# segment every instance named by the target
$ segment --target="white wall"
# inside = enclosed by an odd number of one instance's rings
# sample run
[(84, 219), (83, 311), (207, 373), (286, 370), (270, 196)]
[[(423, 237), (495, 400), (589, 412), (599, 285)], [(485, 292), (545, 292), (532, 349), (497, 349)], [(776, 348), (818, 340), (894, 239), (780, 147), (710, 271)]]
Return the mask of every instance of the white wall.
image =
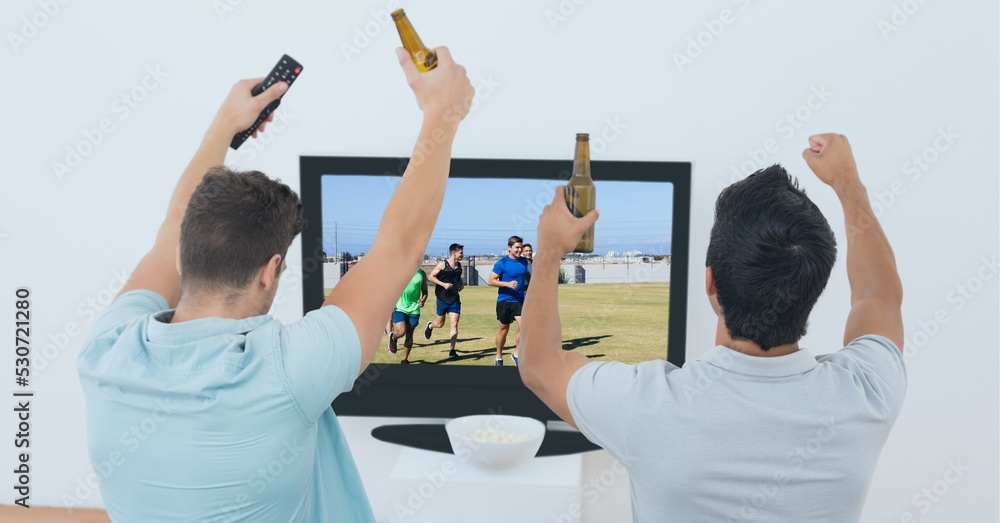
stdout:
[[(985, 1), (896, 0), (820, 2), (528, 0), (496, 3), (413, 1), (404, 5), (430, 45), (447, 44), (481, 89), (479, 106), (463, 125), (453, 153), (458, 156), (549, 158), (570, 156), (575, 131), (615, 138), (593, 156), (606, 159), (693, 161), (694, 167), (688, 342), (690, 359), (712, 346), (715, 320), (699, 290), (714, 198), (743, 162), (780, 162), (797, 176), (846, 241), (834, 194), (811, 176), (800, 157), (809, 133), (835, 130), (849, 136), (893, 247), (906, 289), (905, 322), (910, 359), (908, 400), (879, 462), (864, 513), (864, 521), (904, 521), (907, 512), (920, 521), (996, 521), (998, 517), (998, 277), (998, 90), (997, 3)], [(31, 287), (35, 353), (48, 343), (51, 357), (33, 371), (32, 502), (64, 507), (79, 493), (88, 507), (102, 503), (77, 484), (89, 474), (81, 396), (73, 360), (95, 304), (110, 297), (119, 271), (129, 271), (151, 245), (170, 191), (231, 84), (239, 78), (262, 75), (286, 51), (306, 66), (283, 106), (288, 125), (261, 150), (230, 155), (230, 159), (298, 185), (298, 154), (408, 155), (419, 123), (418, 111), (394, 61), (395, 33), (384, 28), (348, 61), (341, 50), (388, 4), (384, 1), (321, 2), (67, 2), (52, 16), (54, 0), (4, 2), (1, 6), (4, 123), (0, 128), (5, 168), (0, 171), (0, 289), (11, 317), (14, 288)], [(831, 283), (816, 308), (803, 345), (818, 353), (837, 349), (848, 310), (848, 290), (842, 249)], [(380, 519), (386, 517), (384, 482), (395, 451), (367, 436), (375, 420), (343, 420)], [(58, 177), (51, 167), (105, 118), (113, 128), (71, 173)], [(627, 490), (619, 488), (588, 508), (589, 521), (627, 520)], [(291, 277), (272, 313), (288, 323), (301, 315), (299, 293)], [(674, 59), (704, 30), (723, 30), (683, 69)], [(165, 74), (135, 107), (125, 111), (121, 95), (139, 87), (150, 69)], [(7, 435), (0, 468), (12, 471), (14, 416), (7, 408), (0, 430)], [(936, 145), (947, 147), (924, 172), (910, 162)], [(969, 468), (954, 486), (942, 482), (950, 462)], [(0, 373), (11, 380), (13, 355), (8, 349)], [(950, 129), (957, 137), (949, 145), (936, 137)], [(589, 470), (600, 474), (600, 458), (588, 457)], [(35, 33), (22, 18), (46, 22)], [(0, 502), (11, 503), (13, 491), (5, 486)], [(289, 266), (295, 267), (299, 253), (294, 245)], [(785, 115), (798, 113), (793, 127)]]

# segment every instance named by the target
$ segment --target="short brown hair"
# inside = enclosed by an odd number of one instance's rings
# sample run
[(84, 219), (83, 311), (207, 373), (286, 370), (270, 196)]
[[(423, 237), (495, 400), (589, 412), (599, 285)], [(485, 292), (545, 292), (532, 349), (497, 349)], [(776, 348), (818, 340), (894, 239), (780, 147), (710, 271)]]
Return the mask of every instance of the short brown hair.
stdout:
[(511, 236), (508, 240), (508, 247), (512, 247), (515, 243), (521, 243), (524, 241), (521, 237), (514, 235), (515, 236)]
[(279, 180), (272, 180), (259, 171), (236, 172), (224, 166), (216, 166), (208, 172), (192, 194), (183, 219), (180, 231), (182, 287), (187, 288), (192, 285), (209, 291), (230, 288), (242, 289), (248, 285), (256, 273), (276, 254), (285, 259), (290, 244), (306, 225), (299, 196)]

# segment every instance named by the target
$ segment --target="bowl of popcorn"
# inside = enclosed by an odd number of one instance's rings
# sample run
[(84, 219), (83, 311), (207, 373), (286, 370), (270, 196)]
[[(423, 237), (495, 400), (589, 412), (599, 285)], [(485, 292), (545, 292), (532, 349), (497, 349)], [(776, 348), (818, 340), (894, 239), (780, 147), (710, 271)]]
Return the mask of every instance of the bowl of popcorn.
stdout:
[(534, 457), (541, 445), (545, 432), (545, 425), (540, 421), (526, 417), (503, 415), (474, 415), (457, 418), (448, 422), (445, 427), (455, 455), (461, 460), (467, 460), (481, 468), (494, 470), (510, 468), (525, 462)]

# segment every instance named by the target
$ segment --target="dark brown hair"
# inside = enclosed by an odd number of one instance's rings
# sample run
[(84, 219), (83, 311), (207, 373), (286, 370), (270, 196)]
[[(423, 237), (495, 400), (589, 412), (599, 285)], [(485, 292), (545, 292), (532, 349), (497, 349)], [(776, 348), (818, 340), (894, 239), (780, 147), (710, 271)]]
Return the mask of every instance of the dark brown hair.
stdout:
[(209, 171), (195, 190), (187, 207), (180, 232), (182, 288), (213, 291), (225, 289), (242, 289), (250, 283), (257, 272), (276, 254), (285, 259), (290, 244), (306, 225), (299, 196), (279, 180), (272, 180), (259, 171), (236, 172), (224, 166), (216, 166)]
[(826, 286), (836, 259), (836, 240), (828, 221), (791, 176), (778, 164), (759, 171), (723, 190), (717, 199), (706, 264), (711, 267), (717, 290), (717, 298), (731, 338), (752, 341), (765, 351), (773, 347), (797, 342), (805, 335), (811, 310)]

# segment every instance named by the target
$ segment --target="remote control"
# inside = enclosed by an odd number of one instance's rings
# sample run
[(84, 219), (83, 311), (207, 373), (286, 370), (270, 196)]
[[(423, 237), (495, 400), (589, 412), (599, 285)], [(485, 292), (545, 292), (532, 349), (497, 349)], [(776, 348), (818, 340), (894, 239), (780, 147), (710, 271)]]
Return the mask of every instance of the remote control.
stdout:
[[(302, 70), (302, 65), (288, 55), (283, 55), (279, 61), (264, 80), (252, 89), (252, 95), (257, 96), (273, 84), (279, 82), (286, 82), (290, 87)], [(263, 109), (255, 122), (249, 128), (234, 135), (230, 147), (235, 150), (239, 148), (280, 104), (281, 98), (277, 98)]]

